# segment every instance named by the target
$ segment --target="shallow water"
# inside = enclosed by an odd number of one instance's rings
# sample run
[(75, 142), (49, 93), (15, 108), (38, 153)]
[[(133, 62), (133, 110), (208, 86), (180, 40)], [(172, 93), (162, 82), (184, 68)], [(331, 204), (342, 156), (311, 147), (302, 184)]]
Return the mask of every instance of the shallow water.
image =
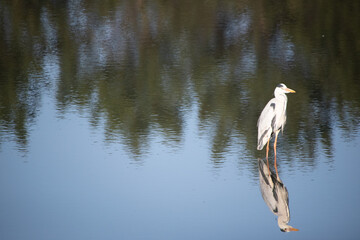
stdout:
[[(23, 1), (0, 1), (0, 190), (0, 239), (276, 239), (290, 237), (294, 239), (355, 239), (359, 235), (360, 211), (360, 182), (358, 157), (360, 153), (360, 74), (359, 15), (360, 5), (356, 0), (345, 3), (334, 1), (304, 3), (300, 1), (181, 1), (104, 1), (33, 2)], [(262, 109), (272, 96), (275, 86), (281, 82), (296, 90), (296, 94), (289, 94), (287, 122), (284, 133), (279, 135), (277, 155), (279, 174), (289, 193), (290, 225), (299, 228), (300, 232), (282, 233), (277, 225), (277, 217), (270, 212), (261, 195), (259, 184), (258, 158), (265, 158), (265, 151), (256, 151), (257, 132), (256, 123)], [(272, 150), (269, 163), (273, 166)]]

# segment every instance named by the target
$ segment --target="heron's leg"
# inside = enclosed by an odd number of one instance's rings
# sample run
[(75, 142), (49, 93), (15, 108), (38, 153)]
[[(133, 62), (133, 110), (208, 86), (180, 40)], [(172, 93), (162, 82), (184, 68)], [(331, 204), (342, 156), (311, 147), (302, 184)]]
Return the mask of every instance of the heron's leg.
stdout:
[(267, 142), (266, 152), (266, 156), (267, 164), (269, 175), (270, 177), (270, 171), (268, 157), (269, 147), (270, 137)]
[(274, 159), (275, 157), (274, 164), (275, 168), (277, 177), (278, 180), (279, 178), (277, 167), (276, 153), (277, 139), (279, 131), (276, 131), (275, 134), (274, 149)]

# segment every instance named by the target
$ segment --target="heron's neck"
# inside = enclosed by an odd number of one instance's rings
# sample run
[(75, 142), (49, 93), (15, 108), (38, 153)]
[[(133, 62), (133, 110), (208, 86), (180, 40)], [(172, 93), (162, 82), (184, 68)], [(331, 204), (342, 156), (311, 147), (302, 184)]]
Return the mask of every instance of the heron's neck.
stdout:
[(287, 97), (285, 93), (276, 91), (274, 93), (275, 98), (276, 98), (285, 102), (286, 104), (287, 102)]
[(278, 217), (278, 224), (279, 228), (283, 229), (287, 227), (289, 227), (288, 223), (290, 219), (290, 217), (286, 215), (281, 215), (279, 216)]

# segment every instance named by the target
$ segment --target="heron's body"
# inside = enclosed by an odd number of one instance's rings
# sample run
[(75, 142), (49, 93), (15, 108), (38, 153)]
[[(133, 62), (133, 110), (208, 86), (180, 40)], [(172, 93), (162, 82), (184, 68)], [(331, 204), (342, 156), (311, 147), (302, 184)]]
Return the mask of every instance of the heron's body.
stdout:
[(258, 120), (257, 127), (258, 125), (258, 142), (257, 149), (262, 150), (268, 140), (272, 138), (273, 134), (278, 132), (283, 129), (286, 122), (286, 118), (287, 96), (284, 94), (280, 94), (275, 91), (275, 97), (270, 100), (265, 107), (262, 112)]
[(274, 95), (275, 97), (270, 100), (264, 108), (261, 113), (257, 123), (258, 129), (258, 139), (257, 150), (262, 150), (266, 143), (267, 146), (266, 151), (266, 158), (268, 161), (269, 143), (271, 139), (275, 134), (274, 150), (275, 168), (277, 174), (276, 157), (276, 150), (277, 138), (280, 130), (283, 130), (286, 122), (286, 118), (287, 98), (286, 93), (295, 93), (295, 91), (286, 87), (286, 85), (281, 83), (275, 88)]
[(262, 196), (265, 202), (269, 208), (278, 218), (278, 225), (281, 230), (286, 232), (291, 231), (297, 231), (299, 230), (288, 225), (290, 218), (289, 203), (288, 192), (286, 187), (277, 175), (276, 175), (269, 170), (269, 168), (265, 167), (267, 165), (260, 159), (258, 159), (259, 172), (260, 186)]

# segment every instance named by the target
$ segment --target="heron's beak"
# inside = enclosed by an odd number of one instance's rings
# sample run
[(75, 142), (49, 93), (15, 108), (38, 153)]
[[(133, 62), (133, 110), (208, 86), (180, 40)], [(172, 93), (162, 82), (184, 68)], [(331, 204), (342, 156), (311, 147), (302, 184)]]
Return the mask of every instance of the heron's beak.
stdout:
[(291, 228), (290, 226), (289, 231), (298, 231), (300, 230), (292, 227)]
[(285, 90), (290, 93), (296, 93), (296, 91), (289, 88), (286, 88)]

